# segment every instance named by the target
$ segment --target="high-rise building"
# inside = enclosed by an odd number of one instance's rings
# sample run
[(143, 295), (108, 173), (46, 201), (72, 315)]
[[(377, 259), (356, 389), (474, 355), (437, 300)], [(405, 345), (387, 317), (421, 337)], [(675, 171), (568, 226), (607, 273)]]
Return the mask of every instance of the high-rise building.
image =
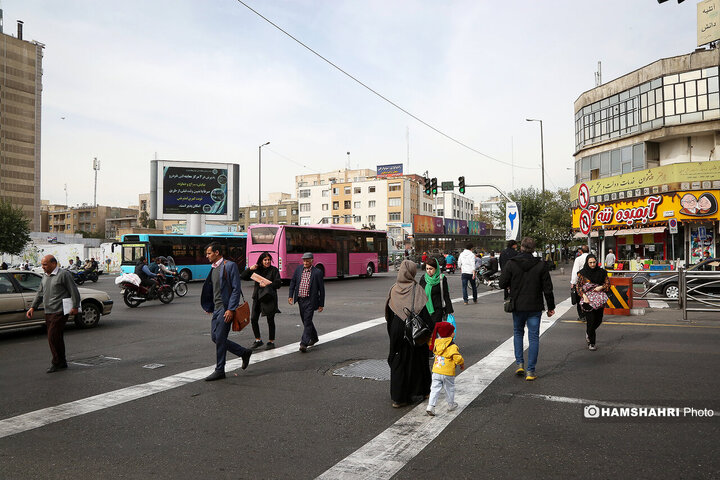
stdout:
[(39, 230), (41, 226), (40, 174), (41, 170), (41, 112), (43, 44), (35, 41), (27, 41), (23, 39), (22, 22), (18, 20), (17, 37), (3, 33), (1, 28), (2, 12), (0, 10), (0, 199), (10, 201), (14, 206), (21, 207), (31, 222), (31, 230)]

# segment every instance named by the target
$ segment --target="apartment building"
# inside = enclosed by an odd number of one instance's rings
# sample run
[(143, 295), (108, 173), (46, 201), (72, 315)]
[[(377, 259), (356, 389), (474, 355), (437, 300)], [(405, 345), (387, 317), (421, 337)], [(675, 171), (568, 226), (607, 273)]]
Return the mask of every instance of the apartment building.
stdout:
[(240, 206), (237, 225), (239, 231), (246, 231), (249, 225), (259, 223), (287, 225), (297, 225), (299, 220), (297, 199), (293, 198), (291, 194), (280, 192), (269, 193), (267, 202), (262, 204), (260, 209), (261, 213), (260, 220), (258, 220), (258, 205)]
[(18, 21), (16, 37), (3, 33), (0, 24), (0, 199), (8, 201), (15, 206), (19, 206), (31, 221), (30, 230), (37, 230), (41, 228), (40, 174), (41, 170), (41, 113), (43, 44), (35, 41), (30, 42), (23, 40), (23, 23)]
[(106, 219), (133, 217), (137, 218), (137, 210), (131, 208), (127, 208), (103, 206), (90, 206), (83, 204), (84, 205), (73, 207), (68, 207), (64, 205), (48, 205), (47, 210), (43, 210), (43, 214), (48, 216), (47, 224), (49, 232), (65, 233), (72, 234), (80, 232), (95, 233), (101, 233), (107, 236), (106, 227)]
[(435, 199), (435, 215), (440, 217), (464, 220), (472, 220), (474, 211), (474, 201), (463, 195), (455, 193), (451, 191), (440, 191)]

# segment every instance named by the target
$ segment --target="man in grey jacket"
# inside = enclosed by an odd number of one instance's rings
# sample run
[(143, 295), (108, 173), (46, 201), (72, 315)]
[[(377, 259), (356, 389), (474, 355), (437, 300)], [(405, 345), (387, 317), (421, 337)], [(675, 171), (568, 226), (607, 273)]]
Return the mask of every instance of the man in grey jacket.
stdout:
[[(52, 373), (67, 367), (63, 334), (64, 327), (68, 319), (69, 314), (78, 315), (81, 298), (71, 273), (59, 268), (56, 258), (51, 255), (47, 255), (41, 259), (41, 265), (45, 273), (40, 286), (31, 307), (26, 314), (28, 318), (32, 318), (34, 311), (42, 301), (45, 317), (49, 344), (52, 355), (52, 364), (46, 373)], [(68, 313), (64, 313), (63, 299), (71, 298), (72, 306)]]

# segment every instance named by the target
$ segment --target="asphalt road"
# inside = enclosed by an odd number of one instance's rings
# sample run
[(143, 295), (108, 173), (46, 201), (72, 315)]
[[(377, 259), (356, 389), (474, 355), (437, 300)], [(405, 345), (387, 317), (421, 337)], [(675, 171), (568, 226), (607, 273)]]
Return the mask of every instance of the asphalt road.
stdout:
[[(634, 418), (584, 419), (583, 408), (593, 404), (708, 408), (718, 410), (720, 323), (706, 315), (690, 324), (677, 321), (681, 314), (672, 310), (649, 310), (644, 317), (608, 317), (598, 333), (598, 352), (585, 349), (584, 326), (575, 322), (574, 307), (542, 335), (537, 380), (531, 383), (514, 376), (510, 365), (444, 429), (397, 472), (393, 478), (611, 478), (719, 478), (720, 470), (716, 444), (720, 437), (720, 418)], [(138, 399), (0, 438), (0, 479), (315, 478), (411, 413), (411, 408), (391, 409), (388, 381), (337, 376), (333, 372), (356, 361), (387, 358), (387, 336), (384, 321), (374, 326), (319, 345), (305, 355), (296, 351), (249, 365), (249, 369), (230, 372), (226, 380), (215, 382), (194, 381)], [(0, 420), (71, 402), (205, 367), (211, 373), (215, 350), (209, 336), (209, 318), (199, 309), (199, 283), (191, 284), (190, 293), (166, 306), (153, 301), (136, 309), (126, 308), (110, 276), (91, 286), (108, 291), (116, 304), (95, 330), (66, 329), (69, 370), (50, 375), (45, 373), (50, 356), (42, 328), (0, 333)], [(394, 280), (393, 272), (366, 279), (327, 280), (326, 310), (314, 316), (320, 335), (381, 317), (387, 293)], [(502, 312), (502, 294), (482, 295), (477, 305), (455, 304), (460, 350), (469, 366), (480, 361), (513, 335), (510, 315)], [(299, 342), (301, 330), (297, 307), (281, 303), (282, 314), (276, 317), (278, 347)], [(558, 303), (566, 298), (568, 277), (553, 273)], [(450, 275), (451, 297), (460, 297), (460, 275)], [(231, 338), (248, 346), (253, 340), (250, 328)], [(151, 364), (163, 364), (159, 369), (142, 368)], [(267, 325), (260, 326), (266, 341)]]

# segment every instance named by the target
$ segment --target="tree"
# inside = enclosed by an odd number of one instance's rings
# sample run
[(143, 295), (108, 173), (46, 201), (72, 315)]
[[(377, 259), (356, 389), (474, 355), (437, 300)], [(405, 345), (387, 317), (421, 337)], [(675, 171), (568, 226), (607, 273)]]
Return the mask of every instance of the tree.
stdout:
[(9, 201), (0, 200), (0, 251), (12, 255), (19, 255), (30, 240), (30, 222), (20, 207), (15, 208)]
[[(533, 188), (517, 189), (509, 195), (512, 200), (521, 203), (521, 237), (531, 237), (535, 239), (538, 251), (542, 252), (549, 244), (561, 244), (565, 247), (572, 239), (572, 219), (570, 205), (569, 190), (561, 189), (556, 192), (547, 190), (543, 193)], [(504, 225), (505, 211), (505, 204), (500, 204), (500, 218)]]

